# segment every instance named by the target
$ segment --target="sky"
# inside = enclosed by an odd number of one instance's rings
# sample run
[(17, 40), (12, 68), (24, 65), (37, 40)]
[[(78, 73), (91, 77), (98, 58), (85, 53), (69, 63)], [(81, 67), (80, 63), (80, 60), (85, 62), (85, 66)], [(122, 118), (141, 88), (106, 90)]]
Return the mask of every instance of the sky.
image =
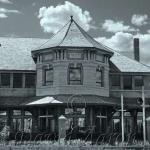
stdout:
[(138, 37), (140, 40), (140, 56), (141, 62), (150, 65), (150, 0), (67, 0), (69, 1), (61, 0), (0, 0), (0, 37), (13, 37), (42, 38), (50, 38), (54, 34), (61, 28), (70, 20), (70, 16), (73, 15), (75, 21), (94, 38), (98, 41), (113, 49), (131, 57), (133, 52), (133, 38)]

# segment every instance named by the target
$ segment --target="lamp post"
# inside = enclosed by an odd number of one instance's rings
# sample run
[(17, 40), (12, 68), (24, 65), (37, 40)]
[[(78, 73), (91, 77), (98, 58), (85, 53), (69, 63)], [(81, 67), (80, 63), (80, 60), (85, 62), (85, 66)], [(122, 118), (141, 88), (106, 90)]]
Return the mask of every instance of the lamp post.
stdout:
[(142, 86), (142, 97), (143, 103), (142, 107), (143, 115), (143, 143), (144, 147), (146, 143), (146, 131), (145, 127), (146, 129), (145, 122), (145, 99), (144, 86)]
[(123, 103), (124, 105), (123, 98), (123, 94), (121, 94), (121, 120), (122, 134), (122, 144), (123, 146), (124, 138), (124, 110)]
[(138, 101), (137, 101), (140, 106), (141, 104), (142, 110), (142, 118), (143, 122), (142, 120), (143, 125), (142, 123), (143, 129), (143, 144), (145, 147), (146, 141), (146, 126), (145, 122), (146, 118), (145, 109), (146, 107), (150, 107), (149, 105), (145, 105), (145, 97), (144, 86), (142, 86), (142, 98), (138, 98)]
[(124, 142), (124, 113), (126, 110), (124, 108), (124, 98), (122, 92), (121, 95), (121, 109), (117, 111), (120, 111), (121, 113), (121, 128), (122, 142), (122, 146)]

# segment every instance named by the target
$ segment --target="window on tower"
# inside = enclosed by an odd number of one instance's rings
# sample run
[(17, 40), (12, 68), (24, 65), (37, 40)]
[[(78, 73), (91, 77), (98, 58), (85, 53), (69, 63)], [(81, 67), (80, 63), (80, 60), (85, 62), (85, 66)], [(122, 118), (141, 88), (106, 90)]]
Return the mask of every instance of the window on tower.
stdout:
[(104, 68), (103, 67), (99, 67), (99, 65), (96, 69), (96, 83), (100, 85), (102, 87), (104, 87)]
[(68, 78), (68, 84), (74, 85), (78, 85), (82, 84), (82, 75), (83, 77), (82, 73), (83, 71), (82, 70), (82, 66), (83, 65), (79, 64), (74, 65), (76, 64), (71, 64), (70, 63), (69, 68), (68, 75), (69, 73)]
[(44, 80), (43, 85), (52, 85), (53, 83), (53, 68), (54, 67), (50, 66), (43, 69), (43, 79), (44, 77), (43, 82)]

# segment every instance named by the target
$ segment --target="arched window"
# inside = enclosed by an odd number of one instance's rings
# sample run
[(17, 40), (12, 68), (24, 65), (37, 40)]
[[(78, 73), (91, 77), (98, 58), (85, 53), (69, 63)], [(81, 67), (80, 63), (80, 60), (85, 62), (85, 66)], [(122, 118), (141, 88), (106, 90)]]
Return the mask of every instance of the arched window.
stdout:
[(70, 64), (68, 70), (68, 84), (74, 85), (78, 85), (82, 84), (83, 70), (82, 72), (83, 68), (82, 70), (82, 64)]
[(96, 68), (96, 83), (100, 85), (102, 87), (104, 87), (104, 68), (99, 66)]

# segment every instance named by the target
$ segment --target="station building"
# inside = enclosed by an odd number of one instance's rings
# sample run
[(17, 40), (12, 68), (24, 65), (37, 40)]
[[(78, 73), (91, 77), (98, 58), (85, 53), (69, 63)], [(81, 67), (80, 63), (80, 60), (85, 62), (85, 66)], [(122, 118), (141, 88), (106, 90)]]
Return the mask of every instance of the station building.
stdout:
[[(146, 104), (149, 104), (150, 92), (150, 68), (140, 62), (139, 49), (139, 40), (134, 38), (134, 53), (135, 59), (131, 59), (119, 53), (96, 41), (77, 24), (76, 21), (71, 18), (69, 22), (50, 39), (26, 38), (12, 38), (0, 37), (0, 126), (1, 130), (4, 124), (9, 125), (11, 133), (15, 133), (19, 131), (23, 131), (29, 133), (58, 133), (58, 118), (63, 114), (67, 119), (66, 130), (77, 127), (76, 132), (84, 132), (91, 128), (94, 133), (102, 134), (106, 133), (121, 132), (121, 114), (120, 110), (121, 100), (121, 94), (123, 95), (124, 103), (124, 112), (125, 134), (135, 133), (142, 135), (142, 106), (136, 102), (142, 96), (142, 86), (144, 86), (144, 91)], [(149, 109), (146, 107), (146, 131), (148, 136), (150, 129), (150, 123), (149, 125), (150, 116)]]

